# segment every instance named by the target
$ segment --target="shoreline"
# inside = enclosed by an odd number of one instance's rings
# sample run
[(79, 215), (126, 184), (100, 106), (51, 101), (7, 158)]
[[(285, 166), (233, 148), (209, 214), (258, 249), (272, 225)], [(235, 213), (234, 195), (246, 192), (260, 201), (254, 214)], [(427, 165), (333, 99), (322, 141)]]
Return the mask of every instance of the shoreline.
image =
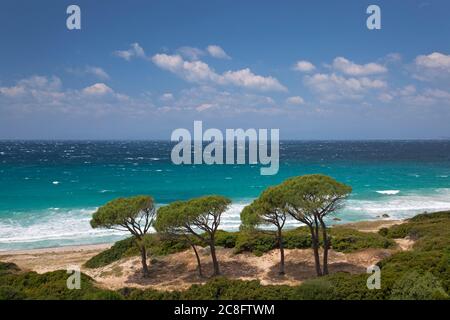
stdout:
[(36, 248), (30, 249), (26, 249), (8, 250), (0, 251), (0, 258), (3, 256), (17, 255), (30, 254), (37, 254), (54, 253), (77, 252), (84, 251), (101, 250), (105, 250), (111, 247), (115, 242), (111, 243), (90, 244), (72, 245), (52, 247)]

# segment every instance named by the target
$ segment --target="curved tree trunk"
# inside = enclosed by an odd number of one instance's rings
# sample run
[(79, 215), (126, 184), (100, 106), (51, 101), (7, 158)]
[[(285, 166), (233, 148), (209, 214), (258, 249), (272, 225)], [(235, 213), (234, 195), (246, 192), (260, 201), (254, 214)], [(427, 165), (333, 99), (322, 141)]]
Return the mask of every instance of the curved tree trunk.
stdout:
[(316, 273), (318, 276), (322, 276), (322, 272), (320, 263), (319, 246), (319, 241), (317, 231), (315, 227), (310, 226), (311, 237), (312, 243), (312, 247), (314, 255), (315, 263)]
[(203, 277), (202, 269), (201, 264), (200, 258), (197, 250), (194, 244), (192, 243), (190, 243), (190, 244), (193, 249), (195, 253), (198, 266), (199, 276), (202, 277)]
[(142, 273), (144, 278), (146, 278), (149, 276), (149, 272), (147, 262), (147, 254), (146, 250), (145, 245), (140, 245), (141, 258), (142, 268)]
[(215, 247), (214, 238), (212, 238), (210, 242), (210, 246), (211, 256), (213, 264), (214, 270), (213, 276), (217, 276), (221, 274), (220, 273), (219, 264), (217, 259)]
[(279, 245), (280, 255), (280, 266), (279, 275), (284, 275), (285, 273), (285, 260), (284, 249), (284, 245), (282, 236), (282, 232), (281, 228), (278, 228), (277, 236)]
[(325, 223), (321, 220), (320, 221), (322, 229), (323, 239), (323, 246), (324, 250), (323, 257), (323, 275), (325, 275), (329, 274), (328, 267), (328, 253), (330, 245), (330, 241), (328, 237)]

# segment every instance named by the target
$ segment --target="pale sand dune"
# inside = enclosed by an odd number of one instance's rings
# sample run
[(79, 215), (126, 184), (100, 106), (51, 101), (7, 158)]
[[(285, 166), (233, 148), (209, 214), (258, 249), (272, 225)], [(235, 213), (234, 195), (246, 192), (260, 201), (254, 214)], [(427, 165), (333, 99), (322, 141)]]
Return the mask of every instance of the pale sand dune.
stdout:
[[(0, 261), (15, 262), (23, 270), (31, 270), (41, 273), (56, 270), (66, 269), (70, 266), (80, 266), (82, 271), (96, 280), (99, 286), (112, 289), (117, 289), (125, 287), (152, 288), (162, 290), (178, 290), (185, 289), (193, 284), (206, 282), (208, 278), (202, 278), (198, 276), (196, 260), (192, 250), (182, 252), (163, 257), (149, 258), (150, 278), (142, 279), (140, 272), (141, 265), (139, 256), (122, 259), (102, 268), (92, 269), (83, 268), (82, 264), (87, 260), (110, 246), (106, 245), (92, 245), (6, 252), (0, 252)], [(219, 248), (217, 252), (221, 269), (223, 275), (233, 279), (252, 280), (259, 279), (263, 285), (276, 284), (295, 285), (315, 276), (314, 261), (311, 249), (302, 249), (286, 250), (286, 276), (278, 276), (279, 250), (274, 250), (258, 257), (250, 253), (234, 254), (232, 249)], [(352, 253), (346, 254), (331, 250), (329, 262), (331, 272), (365, 273), (367, 267), (374, 264), (398, 250), (410, 250), (414, 241), (407, 239), (398, 239), (398, 249), (367, 249)], [(362, 231), (372, 232), (390, 225), (401, 223), (401, 221), (375, 221), (351, 224), (346, 226), (352, 226)], [(204, 274), (208, 276), (213, 273), (208, 250), (199, 248)]]

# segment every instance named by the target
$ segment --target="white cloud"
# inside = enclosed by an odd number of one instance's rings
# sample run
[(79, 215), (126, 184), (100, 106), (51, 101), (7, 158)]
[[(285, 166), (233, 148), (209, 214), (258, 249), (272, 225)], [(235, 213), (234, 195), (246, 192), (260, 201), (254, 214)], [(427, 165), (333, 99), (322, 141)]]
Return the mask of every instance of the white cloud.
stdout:
[(105, 72), (102, 68), (98, 67), (95, 67), (89, 66), (87, 67), (86, 68), (86, 72), (95, 76), (100, 79), (104, 80), (108, 80), (110, 78), (107, 72)]
[(67, 69), (68, 72), (78, 76), (91, 75), (101, 80), (108, 80), (110, 77), (108, 73), (101, 68), (99, 67), (91, 66), (87, 66), (83, 68), (71, 68)]
[(14, 86), (10, 87), (0, 87), (0, 95), (4, 95), (10, 97), (14, 97), (25, 94), (25, 90), (24, 87), (20, 86)]
[(174, 99), (174, 97), (172, 93), (163, 93), (165, 94), (161, 95), (160, 100), (163, 101), (170, 101)]
[(415, 71), (413, 76), (417, 79), (424, 81), (431, 80), (438, 78), (446, 77), (450, 76), (450, 55), (443, 54), (438, 52), (435, 52), (428, 55), (420, 55), (416, 57), (415, 62)]
[(343, 57), (338, 57), (334, 59), (332, 67), (335, 69), (347, 75), (354, 76), (364, 76), (376, 74), (386, 73), (387, 69), (386, 67), (376, 63), (370, 63), (362, 65), (353, 62)]
[(207, 50), (210, 55), (215, 58), (222, 59), (231, 59), (231, 58), (220, 46), (214, 45), (209, 45), (206, 50)]
[(394, 98), (391, 94), (387, 93), (381, 93), (378, 97), (379, 100), (386, 103), (391, 102)]
[(126, 50), (118, 50), (114, 52), (115, 55), (128, 61), (135, 57), (142, 58), (146, 58), (146, 56), (143, 48), (137, 43), (133, 43), (130, 45), (130, 49)]
[(103, 83), (97, 83), (95, 84), (90, 86), (83, 89), (83, 93), (89, 95), (94, 95), (99, 96), (111, 93), (113, 93), (113, 90), (105, 84)]
[(9, 97), (15, 97), (24, 95), (28, 95), (41, 96), (44, 92), (47, 93), (54, 92), (59, 90), (61, 86), (61, 80), (57, 77), (53, 76), (48, 78), (47, 77), (35, 75), (30, 77), (19, 80), (15, 86), (7, 87), (0, 87), (0, 94)]
[(302, 72), (309, 72), (315, 70), (316, 67), (310, 62), (305, 60), (301, 60), (297, 62), (294, 67), (294, 70)]
[(362, 98), (364, 94), (370, 90), (384, 88), (387, 86), (385, 82), (381, 80), (373, 80), (366, 77), (358, 78), (352, 77), (348, 78), (334, 74), (326, 74), (318, 73), (311, 76), (305, 76), (304, 81), (305, 85), (310, 88), (314, 92), (319, 94), (322, 100), (356, 99)]
[(286, 103), (292, 105), (299, 105), (304, 104), (304, 99), (302, 97), (298, 96), (292, 96), (294, 97), (290, 97), (286, 99)]
[(205, 54), (204, 51), (198, 48), (186, 46), (182, 47), (181, 47), (176, 51), (179, 53), (184, 57), (190, 60), (197, 60), (202, 56)]
[(212, 108), (216, 106), (215, 105), (210, 103), (204, 103), (202, 104), (197, 107), (196, 106), (196, 111), (202, 112)]
[(416, 57), (415, 61), (418, 66), (420, 66), (428, 68), (432, 68), (443, 69), (449, 71), (450, 71), (450, 55), (446, 55), (438, 52), (434, 52), (434, 53), (427, 55), (421, 55), (417, 57)]
[(222, 78), (224, 82), (237, 86), (265, 91), (287, 91), (287, 89), (276, 79), (270, 76), (266, 77), (254, 74), (249, 68), (236, 71), (228, 71), (223, 74)]
[(281, 112), (285, 112), (284, 108), (279, 108), (273, 99), (265, 95), (239, 92), (232, 92), (225, 90), (221, 90), (216, 87), (202, 85), (183, 90), (177, 94), (177, 98), (172, 101), (166, 103), (157, 110), (165, 113), (172, 112), (178, 112), (182, 111), (188, 114), (189, 110), (193, 112), (212, 113), (215, 115), (234, 116), (244, 113), (256, 113), (260, 114)]
[(190, 82), (202, 83), (206, 83), (210, 82), (221, 85), (231, 85), (264, 91), (284, 91), (288, 90), (284, 86), (280, 84), (278, 80), (270, 76), (266, 77), (254, 74), (249, 68), (236, 71), (227, 71), (222, 74), (218, 74), (205, 63), (201, 61), (186, 61), (179, 55), (156, 54), (152, 57), (152, 61), (159, 67), (175, 74)]

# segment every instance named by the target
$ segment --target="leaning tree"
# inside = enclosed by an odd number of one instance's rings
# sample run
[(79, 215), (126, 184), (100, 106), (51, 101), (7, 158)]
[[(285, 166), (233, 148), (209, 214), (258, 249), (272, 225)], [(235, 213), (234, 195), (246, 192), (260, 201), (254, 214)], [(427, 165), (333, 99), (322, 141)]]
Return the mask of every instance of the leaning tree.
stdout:
[(136, 197), (124, 198), (119, 198), (111, 201), (97, 210), (94, 214), (90, 223), (93, 228), (104, 228), (130, 232), (134, 237), (141, 254), (142, 270), (144, 277), (148, 277), (149, 273), (147, 262), (147, 255), (144, 238), (152, 224), (156, 213), (153, 198), (149, 196), (134, 196)]
[(274, 187), (270, 187), (262, 193), (260, 197), (244, 208), (241, 213), (242, 229), (252, 229), (261, 226), (273, 224), (276, 228), (276, 239), (280, 253), (280, 264), (279, 275), (285, 275), (285, 261), (283, 240), (282, 231), (287, 218), (287, 213), (285, 209), (285, 203), (280, 188)]
[(172, 211), (172, 214), (177, 217), (169, 220), (176, 222), (173, 226), (178, 227), (182, 226), (182, 232), (185, 231), (197, 238), (202, 243), (209, 246), (214, 270), (214, 276), (220, 275), (219, 263), (216, 255), (215, 242), (215, 236), (221, 221), (221, 216), (228, 208), (231, 202), (229, 199), (221, 196), (213, 195), (196, 198), (182, 202), (178, 202), (172, 205), (169, 205), (167, 209), (163, 209), (162, 215), (166, 215), (168, 211)]
[(202, 268), (199, 254), (196, 248), (196, 243), (192, 237), (190, 230), (189, 216), (185, 209), (185, 202), (177, 201), (165, 206), (161, 207), (157, 210), (157, 214), (154, 226), (156, 231), (166, 237), (182, 239), (192, 247), (196, 257), (198, 268), (199, 276), (203, 278)]
[[(316, 174), (290, 178), (278, 186), (284, 195), (286, 210), (293, 218), (307, 225), (311, 232), (312, 246), (314, 252), (316, 271), (318, 276), (324, 275), (328, 274), (328, 251), (330, 247), (330, 238), (328, 234), (325, 221), (325, 217), (337, 211), (344, 201), (352, 191), (351, 187), (341, 183), (328, 176)], [(320, 240), (320, 232), (322, 233), (323, 249), (323, 269), (322, 271), (319, 254)]]

